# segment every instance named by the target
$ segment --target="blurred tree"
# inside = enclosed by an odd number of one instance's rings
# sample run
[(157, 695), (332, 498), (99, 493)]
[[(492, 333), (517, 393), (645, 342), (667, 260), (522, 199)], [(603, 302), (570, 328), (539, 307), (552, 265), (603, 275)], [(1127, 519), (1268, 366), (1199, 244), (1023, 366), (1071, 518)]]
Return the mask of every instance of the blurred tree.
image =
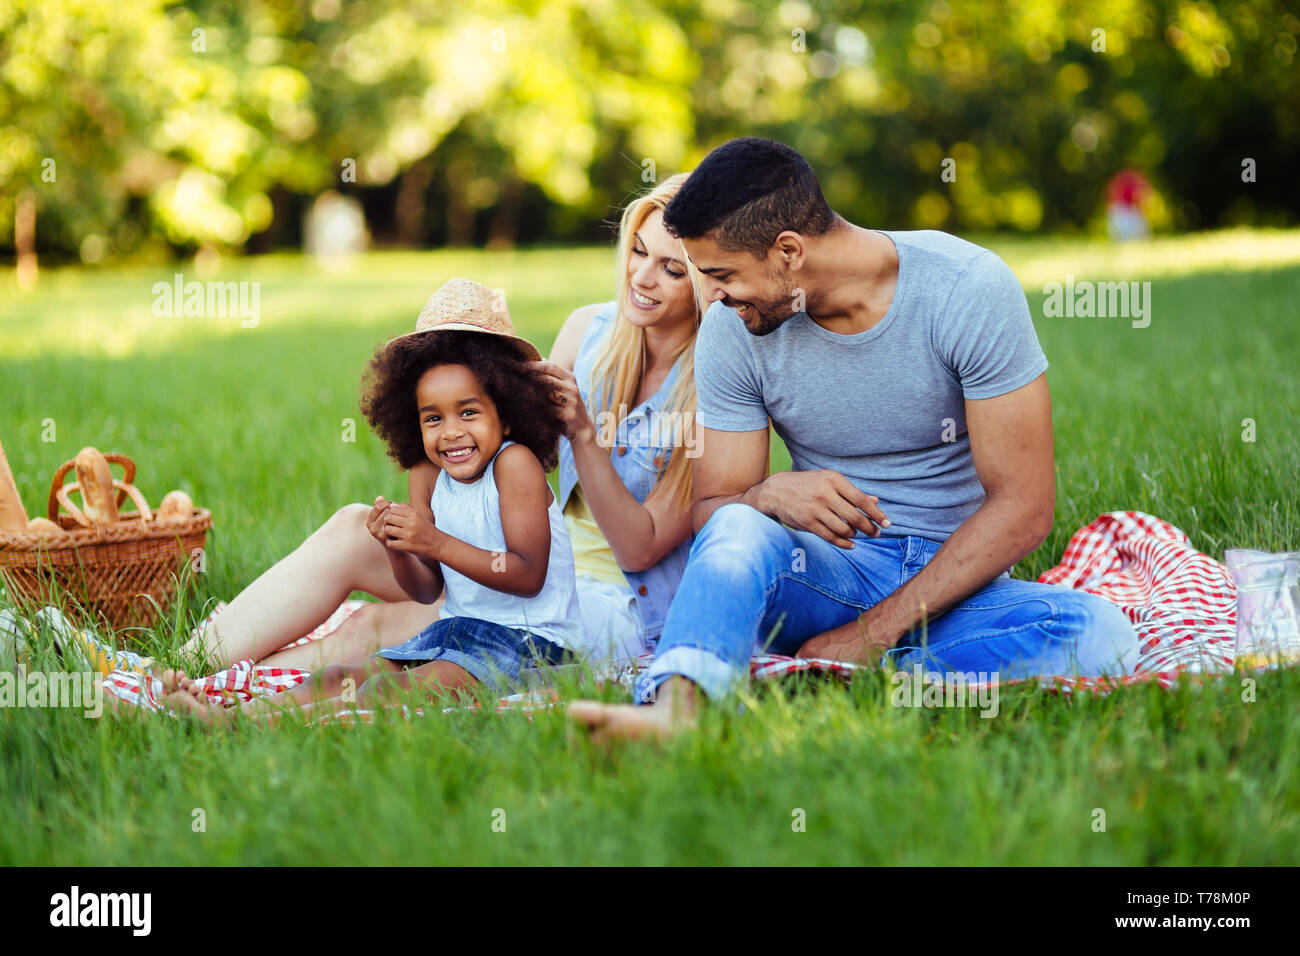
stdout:
[(155, 3), (126, 0), (118, 5), (0, 3), (0, 241), (13, 242), (18, 198), (27, 193), (36, 199), (36, 242), (46, 247), (77, 250), (85, 243), (92, 257), (112, 248), (129, 249), (139, 238), (139, 223), (126, 215), (129, 197), (136, 195), (151, 166), (159, 178), (164, 173), (142, 158), (172, 64), (167, 21)]
[[(694, 158), (738, 132), (772, 136), (799, 148), (818, 167), (831, 204), (860, 223), (975, 230), (1104, 228), (1104, 182), (1117, 170), (1130, 165), (1147, 171), (1174, 207), (1153, 206), (1155, 225), (1209, 226), (1237, 220), (1293, 221), (1300, 210), (1300, 184), (1289, 174), (1300, 139), (1300, 90), (1293, 61), (1300, 20), (1281, 2), (1254, 0), (1222, 5), (1176, 0), (995, 0), (983, 2), (920, 0), (868, 7), (846, 0), (825, 2), (713, 0), (683, 7), (682, 15), (697, 17), (688, 33), (705, 44), (696, 120), (704, 140)], [(1242, 161), (1251, 156), (1270, 181), (1242, 182)]]
[(633, 193), (698, 161), (709, 148), (735, 135), (768, 135), (792, 144), (812, 160), (836, 209), (860, 223), (970, 230), (1102, 229), (1105, 181), (1119, 168), (1141, 168), (1156, 186), (1152, 225), (1200, 227), (1240, 222), (1293, 222), (1300, 209), (1300, 184), (1291, 173), (1300, 136), (1300, 90), (1294, 65), (1300, 20), (1283, 0), (903, 0), (864, 8), (855, 0), (514, 0), (454, 4), (443, 0), (187, 0), (0, 0), (0, 247), (16, 248), (19, 206), (35, 208), (34, 246), (91, 262), (151, 245), (183, 252), (205, 245), (260, 248), (298, 240), (296, 218), (316, 194), (330, 187), (362, 197), (378, 241), (405, 245), (489, 243), (596, 237)]

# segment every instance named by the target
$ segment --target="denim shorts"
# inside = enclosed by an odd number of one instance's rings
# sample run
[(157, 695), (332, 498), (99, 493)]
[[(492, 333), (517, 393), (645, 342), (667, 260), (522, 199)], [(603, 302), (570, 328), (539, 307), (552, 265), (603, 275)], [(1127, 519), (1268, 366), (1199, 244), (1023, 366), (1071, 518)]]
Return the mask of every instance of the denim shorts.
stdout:
[(441, 659), (458, 665), (487, 687), (498, 692), (516, 683), (523, 668), (566, 663), (572, 656), (563, 647), (523, 629), (518, 629), (475, 618), (454, 616), (435, 621), (409, 641), (377, 652), (374, 656), (401, 662), (409, 668)]

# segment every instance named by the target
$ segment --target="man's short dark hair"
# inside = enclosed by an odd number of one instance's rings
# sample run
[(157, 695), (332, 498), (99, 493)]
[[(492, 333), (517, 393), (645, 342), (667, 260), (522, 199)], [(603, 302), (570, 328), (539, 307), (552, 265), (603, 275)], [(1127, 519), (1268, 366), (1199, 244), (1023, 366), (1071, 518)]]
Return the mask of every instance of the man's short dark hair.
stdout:
[(708, 237), (727, 250), (748, 252), (763, 259), (781, 231), (791, 230), (807, 235), (823, 235), (833, 227), (837, 218), (825, 200), (814, 170), (797, 151), (782, 143), (758, 137), (736, 138), (712, 150), (691, 174), (665, 209), (663, 223), (670, 234), (687, 239)]

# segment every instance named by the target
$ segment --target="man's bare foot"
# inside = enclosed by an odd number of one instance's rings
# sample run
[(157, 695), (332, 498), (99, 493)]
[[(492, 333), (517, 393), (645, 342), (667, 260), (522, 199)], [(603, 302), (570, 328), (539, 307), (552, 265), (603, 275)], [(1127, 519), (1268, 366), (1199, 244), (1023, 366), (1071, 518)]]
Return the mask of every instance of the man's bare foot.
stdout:
[(567, 709), (568, 717), (587, 729), (596, 743), (604, 743), (614, 739), (666, 739), (686, 730), (694, 729), (697, 725), (698, 702), (696, 686), (683, 678), (673, 677), (660, 686), (655, 704), (638, 706), (622, 704), (609, 704), (593, 701), (574, 701)]

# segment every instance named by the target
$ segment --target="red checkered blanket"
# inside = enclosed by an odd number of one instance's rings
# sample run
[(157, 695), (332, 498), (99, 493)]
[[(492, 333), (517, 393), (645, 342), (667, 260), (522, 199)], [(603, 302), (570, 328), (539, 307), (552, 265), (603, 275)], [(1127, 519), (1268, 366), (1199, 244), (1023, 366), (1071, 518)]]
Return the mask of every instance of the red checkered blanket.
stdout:
[[(1234, 661), (1236, 588), (1226, 566), (1193, 548), (1185, 533), (1162, 520), (1137, 511), (1105, 513), (1072, 535), (1060, 564), (1038, 577), (1040, 582), (1081, 589), (1116, 603), (1133, 622), (1140, 639), (1140, 656), (1133, 674), (1122, 678), (1083, 678), (1056, 674), (1037, 679), (1047, 687), (1064, 692), (1079, 690), (1104, 693), (1118, 686), (1153, 680), (1168, 688), (1182, 671), (1207, 674), (1231, 671)], [(311, 675), (305, 670), (267, 667), (246, 659), (199, 682), (212, 702), (233, 705), (300, 686)], [(760, 655), (750, 661), (753, 680), (777, 679), (805, 671), (848, 679), (856, 665), (826, 660)], [(162, 688), (159, 679), (119, 670), (105, 679), (104, 687), (121, 700), (152, 710), (167, 710), (160, 703)], [(317, 629), (285, 646), (292, 647), (324, 638), (365, 603), (348, 599)], [(532, 709), (553, 704), (553, 694), (535, 691), (503, 697), (498, 709)], [(628, 688), (653, 659), (649, 655), (607, 674)], [(349, 721), (370, 716), (365, 712), (355, 711), (328, 719)], [(223, 603), (207, 619), (220, 613)]]

